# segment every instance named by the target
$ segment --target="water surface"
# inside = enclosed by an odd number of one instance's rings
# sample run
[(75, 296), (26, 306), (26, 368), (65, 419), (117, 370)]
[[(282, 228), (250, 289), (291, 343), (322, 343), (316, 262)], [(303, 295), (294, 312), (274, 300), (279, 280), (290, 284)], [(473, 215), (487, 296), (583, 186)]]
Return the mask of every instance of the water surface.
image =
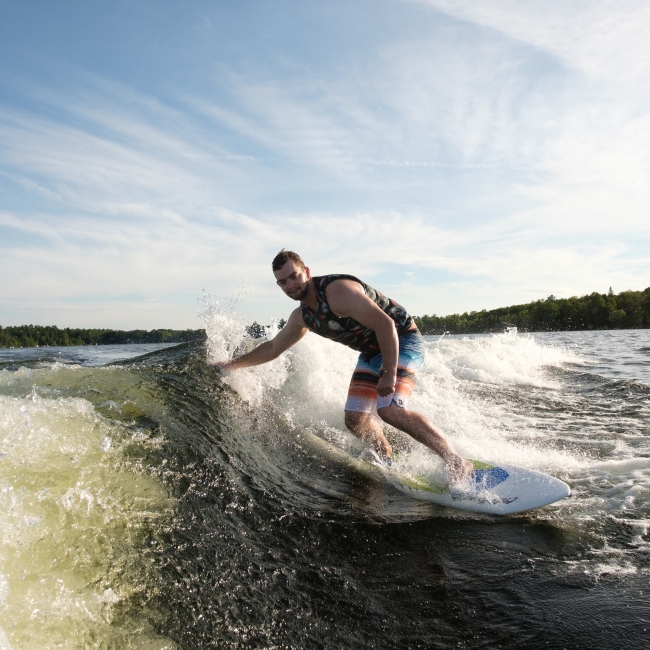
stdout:
[[(650, 639), (650, 379), (648, 368), (650, 330), (428, 338), (426, 361), (412, 405), (429, 415), (463, 455), (519, 464), (556, 475), (570, 484), (573, 496), (531, 513), (502, 518), (459, 512), (410, 499), (360, 471), (347, 457), (359, 444), (345, 432), (341, 412), (355, 354), (318, 337), (306, 337), (297, 347), (268, 366), (223, 376), (206, 363), (247, 345), (241, 325), (216, 310), (207, 318), (208, 342), (167, 346), (118, 346), (0, 351), (0, 648), (530, 648), (646, 648)], [(396, 431), (388, 431), (405, 472), (440, 472), (438, 459)]]

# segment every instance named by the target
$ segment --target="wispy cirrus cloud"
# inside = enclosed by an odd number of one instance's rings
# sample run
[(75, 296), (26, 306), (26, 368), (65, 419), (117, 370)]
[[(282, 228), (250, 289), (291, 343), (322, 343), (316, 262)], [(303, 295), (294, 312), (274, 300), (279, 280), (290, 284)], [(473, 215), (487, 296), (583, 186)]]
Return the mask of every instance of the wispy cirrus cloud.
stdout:
[(405, 0), (427, 5), (462, 20), (492, 28), (512, 38), (550, 53), (568, 64), (594, 77), (604, 77), (613, 82), (637, 82), (640, 77), (648, 81), (649, 66), (647, 55), (647, 28), (650, 23), (650, 6), (642, 0), (529, 0), (524, 3), (514, 0), (492, 0), (488, 2), (474, 2), (470, 0)]

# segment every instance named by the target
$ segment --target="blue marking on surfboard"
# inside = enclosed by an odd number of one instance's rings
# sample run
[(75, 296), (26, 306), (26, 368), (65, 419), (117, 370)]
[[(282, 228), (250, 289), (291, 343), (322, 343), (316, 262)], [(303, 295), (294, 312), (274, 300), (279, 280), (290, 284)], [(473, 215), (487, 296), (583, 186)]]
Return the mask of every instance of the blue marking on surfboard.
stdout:
[(472, 475), (479, 490), (489, 490), (506, 480), (509, 476), (508, 472), (502, 468), (498, 467), (493, 467), (489, 469), (477, 469), (473, 470)]
[(492, 467), (485, 469), (474, 469), (471, 476), (475, 483), (474, 487), (475, 491), (466, 491), (455, 489), (451, 489), (450, 494), (453, 500), (474, 501), (481, 503), (487, 502), (494, 503), (503, 503), (507, 504), (517, 500), (517, 497), (498, 497), (495, 495), (488, 497), (485, 493), (506, 480), (509, 476), (508, 472), (502, 468), (496, 467)]

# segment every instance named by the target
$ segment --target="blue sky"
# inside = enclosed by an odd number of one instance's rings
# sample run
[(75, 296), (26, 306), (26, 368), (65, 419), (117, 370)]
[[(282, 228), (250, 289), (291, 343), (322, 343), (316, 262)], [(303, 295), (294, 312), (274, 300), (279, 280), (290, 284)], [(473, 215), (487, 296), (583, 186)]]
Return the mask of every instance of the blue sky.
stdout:
[(0, 325), (48, 324), (85, 327), (200, 327), (196, 314), (204, 290), (252, 321), (286, 317), (294, 305), (275, 287), (269, 261), (282, 246), (299, 251), (315, 273), (353, 272), (406, 306), (412, 314), (445, 314), (598, 291), (640, 289), (650, 286), (650, 179), (650, 4), (639, 0), (519, 0), (225, 1), (4, 1), (0, 38)]

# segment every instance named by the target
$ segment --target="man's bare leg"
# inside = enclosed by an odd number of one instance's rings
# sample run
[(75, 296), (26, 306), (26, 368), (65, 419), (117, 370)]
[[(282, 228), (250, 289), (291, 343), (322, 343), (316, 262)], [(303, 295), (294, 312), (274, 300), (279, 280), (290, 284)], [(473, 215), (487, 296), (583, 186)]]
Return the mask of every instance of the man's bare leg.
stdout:
[(409, 435), (419, 442), (423, 444), (440, 456), (445, 463), (452, 478), (459, 481), (469, 475), (473, 468), (472, 464), (458, 455), (444, 438), (435, 428), (428, 418), (416, 412), (398, 406), (393, 402), (389, 406), (378, 409), (378, 414), (385, 422)]
[(392, 448), (385, 437), (383, 432), (383, 428), (381, 422), (374, 414), (350, 411), (345, 411), (345, 423), (347, 428), (356, 436), (373, 446), (380, 456), (386, 458), (391, 456), (392, 452)]

